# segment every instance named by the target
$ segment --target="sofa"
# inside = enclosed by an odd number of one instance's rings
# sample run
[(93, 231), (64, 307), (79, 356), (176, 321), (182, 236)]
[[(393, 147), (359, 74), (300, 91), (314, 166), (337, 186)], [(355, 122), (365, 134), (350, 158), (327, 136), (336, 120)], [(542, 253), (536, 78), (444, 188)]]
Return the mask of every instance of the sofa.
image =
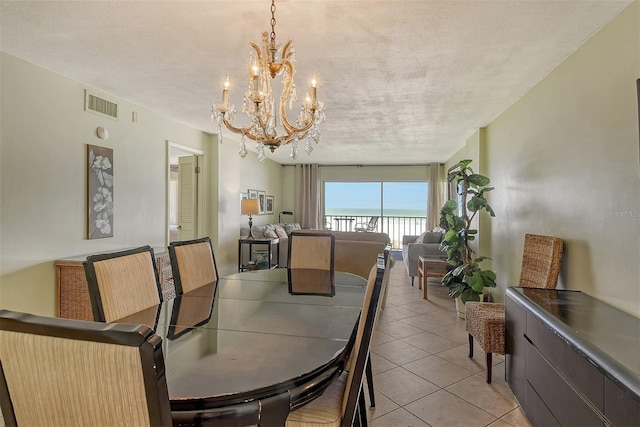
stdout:
[(427, 231), (418, 236), (414, 235), (404, 235), (402, 241), (403, 245), (402, 250), (403, 261), (405, 265), (408, 274), (411, 278), (411, 283), (413, 287), (414, 277), (418, 275), (418, 256), (437, 258), (446, 257), (446, 251), (441, 250), (441, 243), (444, 236), (445, 230), (437, 228), (431, 231)]
[(349, 272), (365, 278), (367, 278), (372, 267), (377, 261), (377, 256), (384, 252), (385, 247), (390, 243), (390, 238), (386, 233), (370, 232), (365, 233), (357, 232), (348, 232), (334, 231), (335, 239), (335, 270)]
[[(370, 232), (366, 233), (333, 231), (335, 238), (335, 270), (349, 272), (365, 278), (368, 277), (371, 267), (376, 263), (378, 254), (383, 253), (385, 248), (390, 242), (389, 236), (385, 233)], [(295, 229), (301, 229), (299, 224), (295, 223), (288, 224), (275, 224), (253, 225), (252, 231), (255, 238), (280, 238), (280, 256), (278, 261), (279, 267), (286, 267), (288, 259), (288, 233)], [(248, 227), (241, 229), (241, 235), (248, 236)]]

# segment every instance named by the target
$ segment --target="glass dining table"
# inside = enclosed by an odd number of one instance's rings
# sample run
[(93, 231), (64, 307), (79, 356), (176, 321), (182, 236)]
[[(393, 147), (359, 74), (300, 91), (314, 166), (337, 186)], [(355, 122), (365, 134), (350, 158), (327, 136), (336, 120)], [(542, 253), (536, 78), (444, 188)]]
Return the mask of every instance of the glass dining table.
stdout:
[(343, 272), (336, 272), (330, 292), (324, 285), (316, 293), (307, 286), (295, 282), (297, 277), (310, 278), (315, 272), (293, 275), (285, 268), (237, 273), (118, 321), (122, 323), (147, 324), (161, 337), (166, 379), (174, 420), (185, 425), (196, 425), (209, 422), (215, 425), (241, 425), (282, 426), (289, 412), (318, 396), (341, 370), (353, 344), (354, 332), (362, 307), (366, 286), (365, 278)]

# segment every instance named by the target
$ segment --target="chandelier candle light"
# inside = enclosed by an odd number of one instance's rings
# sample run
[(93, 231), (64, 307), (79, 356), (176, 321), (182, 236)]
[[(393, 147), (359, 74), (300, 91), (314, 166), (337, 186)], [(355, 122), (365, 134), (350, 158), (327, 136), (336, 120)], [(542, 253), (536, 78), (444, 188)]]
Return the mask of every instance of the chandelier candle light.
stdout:
[[(275, 0), (271, 1), (271, 33), (263, 32), (262, 37), (262, 50), (252, 41), (249, 58), (249, 84), (244, 96), (242, 112), (249, 116), (251, 123), (244, 127), (235, 127), (235, 106), (229, 102), (230, 81), (228, 75), (224, 83), (221, 103), (215, 103), (212, 107), (212, 118), (216, 118), (219, 130), (220, 143), (223, 143), (222, 124), (232, 132), (241, 135), (241, 146), (239, 154), (243, 159), (247, 154), (246, 138), (255, 141), (259, 159), (262, 163), (265, 159), (264, 147), (266, 146), (273, 152), (281, 145), (291, 144), (290, 159), (297, 160), (298, 141), (307, 138), (305, 152), (310, 155), (313, 149), (312, 142), (318, 143), (320, 137), (319, 126), (324, 120), (324, 103), (317, 100), (315, 76), (311, 82), (310, 93), (306, 95), (295, 123), (291, 123), (287, 115), (287, 102), (290, 110), (297, 99), (294, 77), (295, 50), (293, 41), (289, 40), (283, 47), (276, 45), (275, 24)], [(271, 82), (277, 75), (282, 75), (282, 89), (277, 110)]]

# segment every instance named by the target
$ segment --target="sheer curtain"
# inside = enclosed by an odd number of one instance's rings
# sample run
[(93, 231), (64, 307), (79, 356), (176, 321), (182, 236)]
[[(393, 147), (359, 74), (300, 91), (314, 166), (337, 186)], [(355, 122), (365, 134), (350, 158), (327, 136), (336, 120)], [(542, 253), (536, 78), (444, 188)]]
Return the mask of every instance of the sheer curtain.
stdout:
[(429, 166), (428, 204), (427, 221), (427, 226), (430, 231), (439, 224), (440, 210), (444, 202), (444, 193), (443, 189), (444, 185), (444, 165), (437, 163), (430, 163)]
[(323, 228), (320, 219), (321, 215), (320, 208), (321, 210), (319, 168), (317, 164), (304, 164), (295, 166), (295, 190), (296, 194), (295, 201), (295, 209), (296, 215), (302, 228), (317, 229)]

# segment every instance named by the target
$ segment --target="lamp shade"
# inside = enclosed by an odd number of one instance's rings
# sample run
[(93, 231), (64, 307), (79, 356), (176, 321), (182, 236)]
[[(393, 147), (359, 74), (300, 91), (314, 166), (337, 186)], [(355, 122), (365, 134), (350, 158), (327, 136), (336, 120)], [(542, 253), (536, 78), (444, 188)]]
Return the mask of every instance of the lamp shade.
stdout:
[(244, 215), (251, 215), (258, 214), (259, 212), (259, 203), (258, 199), (244, 199), (242, 200), (241, 201), (241, 214)]

